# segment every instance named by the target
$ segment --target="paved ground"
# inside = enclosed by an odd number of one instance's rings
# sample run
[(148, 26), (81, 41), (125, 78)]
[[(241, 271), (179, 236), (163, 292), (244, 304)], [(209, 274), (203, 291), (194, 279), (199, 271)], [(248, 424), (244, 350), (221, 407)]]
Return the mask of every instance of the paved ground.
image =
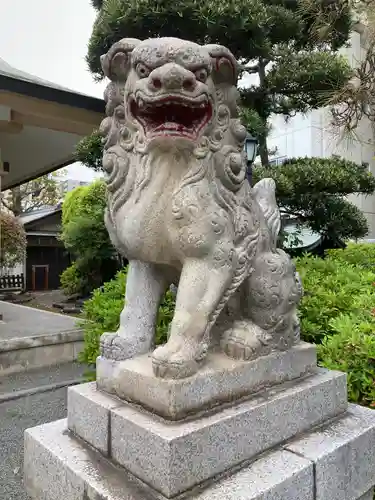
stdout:
[(58, 333), (69, 330), (75, 329), (77, 320), (76, 318), (64, 315), (31, 308), (26, 306), (13, 304), (0, 301), (0, 311), (3, 315), (3, 322), (0, 322), (0, 340), (23, 337), (31, 337), (37, 335), (44, 335), (50, 333)]
[[(25, 429), (38, 425), (66, 417), (66, 388), (40, 394), (36, 394), (11, 401), (0, 403), (0, 500), (30, 500), (24, 490), (22, 482), (23, 446), (23, 436)], [(39, 386), (76, 378), (82, 374), (84, 368), (76, 364), (72, 364), (50, 369), (40, 370), (26, 374), (15, 375), (0, 379), (0, 394), (8, 393), (18, 389), (28, 389), (32, 387)]]

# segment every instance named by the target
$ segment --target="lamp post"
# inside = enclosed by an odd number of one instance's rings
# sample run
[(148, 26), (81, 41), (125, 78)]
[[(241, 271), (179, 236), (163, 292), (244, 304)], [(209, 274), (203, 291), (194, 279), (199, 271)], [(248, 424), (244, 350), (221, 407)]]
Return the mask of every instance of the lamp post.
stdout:
[(248, 181), (251, 186), (252, 182), (252, 165), (257, 155), (258, 145), (258, 140), (253, 136), (249, 133), (248, 133), (245, 140), (244, 149), (246, 155), (247, 161), (247, 173), (246, 173)]

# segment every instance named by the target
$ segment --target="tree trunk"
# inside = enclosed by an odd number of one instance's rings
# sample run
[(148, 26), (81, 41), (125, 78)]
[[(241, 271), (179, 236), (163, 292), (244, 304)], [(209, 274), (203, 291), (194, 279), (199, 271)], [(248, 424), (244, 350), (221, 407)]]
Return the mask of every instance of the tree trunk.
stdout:
[(13, 213), (16, 217), (20, 215), (22, 212), (22, 201), (21, 190), (20, 186), (13, 188), (11, 191), (12, 204), (11, 209)]
[[(259, 134), (258, 138), (259, 144), (259, 153), (261, 160), (262, 166), (269, 166), (269, 157), (267, 143), (267, 116), (265, 116), (260, 111), (259, 115), (263, 122), (263, 132)], [(259, 66), (258, 73), (259, 77), (260, 87), (264, 89), (266, 81), (266, 74), (265, 70), (267, 62), (260, 58), (258, 65)]]
[(259, 153), (261, 160), (262, 166), (268, 166), (269, 164), (269, 156), (267, 144), (267, 139), (266, 135), (263, 134), (258, 137), (259, 143)]

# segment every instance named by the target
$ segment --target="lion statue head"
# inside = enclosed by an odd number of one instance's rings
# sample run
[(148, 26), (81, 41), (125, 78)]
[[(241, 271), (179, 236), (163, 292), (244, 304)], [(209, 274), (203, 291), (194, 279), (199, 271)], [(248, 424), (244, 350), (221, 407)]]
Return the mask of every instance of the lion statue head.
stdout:
[(113, 45), (101, 59), (103, 72), (111, 81), (105, 92), (107, 118), (103, 121), (100, 129), (105, 141), (103, 165), (108, 174), (108, 192), (117, 199), (117, 205), (124, 203), (136, 184), (143, 184), (139, 176), (147, 177), (147, 172), (129, 175), (134, 163), (141, 172), (142, 156), (157, 150), (184, 150), (194, 158), (202, 159), (217, 152), (227, 158), (223, 180), (231, 189), (238, 190), (245, 178), (246, 166), (242, 151), (246, 133), (238, 118), (238, 92), (236, 87), (239, 67), (235, 58), (227, 48), (219, 45), (199, 45), (189, 41), (172, 38), (157, 38), (141, 41), (134, 39), (123, 39)]

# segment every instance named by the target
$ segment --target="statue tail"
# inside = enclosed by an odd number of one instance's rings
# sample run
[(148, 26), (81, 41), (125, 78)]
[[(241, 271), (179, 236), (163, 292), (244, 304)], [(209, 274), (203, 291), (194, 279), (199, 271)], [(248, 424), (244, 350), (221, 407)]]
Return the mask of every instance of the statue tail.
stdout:
[(264, 178), (254, 185), (253, 192), (255, 198), (262, 210), (271, 235), (271, 241), (272, 249), (276, 250), (278, 238), (281, 226), (281, 215), (277, 204), (275, 192), (276, 188), (276, 185), (273, 179), (269, 178)]

